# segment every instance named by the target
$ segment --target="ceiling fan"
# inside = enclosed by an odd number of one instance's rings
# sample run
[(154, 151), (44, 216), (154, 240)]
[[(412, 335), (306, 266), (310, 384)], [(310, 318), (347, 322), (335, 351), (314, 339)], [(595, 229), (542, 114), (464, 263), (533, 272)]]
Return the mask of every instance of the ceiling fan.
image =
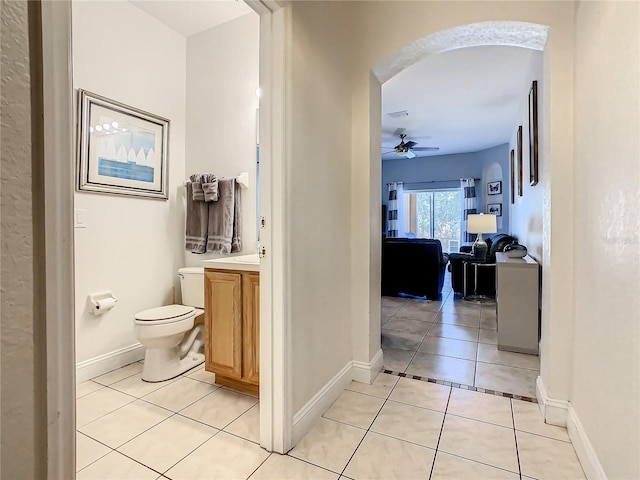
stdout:
[(403, 156), (407, 158), (412, 158), (416, 157), (415, 151), (438, 151), (440, 147), (415, 147), (418, 143), (410, 140), (405, 143), (406, 134), (404, 134), (404, 128), (399, 128), (394, 132), (394, 136), (399, 136), (401, 142), (394, 147), (381, 147), (384, 148), (391, 149), (390, 151), (382, 153), (385, 155), (391, 153), (395, 153), (400, 156)]

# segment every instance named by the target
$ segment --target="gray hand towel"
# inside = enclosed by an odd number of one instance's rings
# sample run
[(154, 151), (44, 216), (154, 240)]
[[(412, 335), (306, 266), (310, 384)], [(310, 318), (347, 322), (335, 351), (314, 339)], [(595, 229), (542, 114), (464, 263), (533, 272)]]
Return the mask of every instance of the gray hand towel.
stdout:
[(203, 188), (202, 183), (202, 175), (198, 174), (192, 174), (190, 178), (192, 185), (192, 192), (193, 190), (192, 197), (193, 201), (205, 201)]
[(202, 176), (202, 187), (204, 194), (204, 201), (209, 202), (213, 201), (217, 201), (219, 197), (218, 186), (218, 180), (214, 174), (206, 174)]
[(208, 222), (208, 204), (202, 201), (193, 201), (193, 183), (188, 181), (186, 199), (187, 203), (186, 212), (186, 236), (185, 249), (193, 253), (205, 253), (206, 249)]
[(231, 247), (231, 253), (242, 251), (242, 220), (241, 197), (241, 188), (237, 181), (234, 178), (234, 204), (234, 214), (233, 235)]
[(232, 242), (234, 233), (235, 203), (235, 178), (230, 179), (219, 179), (218, 184), (219, 197), (218, 201), (205, 203), (208, 205), (208, 231), (206, 251), (211, 252), (225, 254), (231, 253)]

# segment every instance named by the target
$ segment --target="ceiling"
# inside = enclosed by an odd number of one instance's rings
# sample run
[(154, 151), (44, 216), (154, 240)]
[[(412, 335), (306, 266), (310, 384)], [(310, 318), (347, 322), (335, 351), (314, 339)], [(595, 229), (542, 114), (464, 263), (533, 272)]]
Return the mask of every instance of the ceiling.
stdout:
[[(522, 105), (526, 98), (533, 58), (541, 52), (523, 48), (503, 46), (485, 46), (458, 49), (431, 56), (413, 65), (392, 78), (382, 86), (382, 131), (383, 159), (402, 158), (390, 149), (399, 144), (400, 139), (392, 134), (399, 128), (405, 128), (406, 139), (417, 142), (416, 147), (438, 146), (438, 151), (414, 152), (417, 157), (475, 152), (509, 142)], [(406, 110), (409, 115), (393, 118), (387, 114)]]
[[(399, 128), (405, 128), (406, 140), (417, 142), (416, 147), (437, 146), (439, 151), (415, 152), (417, 157), (475, 152), (509, 142), (529, 81), (529, 74), (534, 57), (541, 52), (523, 48), (503, 46), (485, 46), (458, 49), (431, 56), (400, 72), (382, 86), (382, 133), (383, 159), (401, 158), (392, 150), (401, 140), (392, 134)], [(133, 4), (179, 33), (189, 36), (214, 27), (253, 11), (241, 0), (130, 0)], [(405, 110), (409, 115), (392, 118), (387, 114)]]
[(187, 37), (211, 28), (253, 11), (243, 0), (171, 0), (167, 1), (139, 0), (130, 0), (133, 4), (172, 29)]

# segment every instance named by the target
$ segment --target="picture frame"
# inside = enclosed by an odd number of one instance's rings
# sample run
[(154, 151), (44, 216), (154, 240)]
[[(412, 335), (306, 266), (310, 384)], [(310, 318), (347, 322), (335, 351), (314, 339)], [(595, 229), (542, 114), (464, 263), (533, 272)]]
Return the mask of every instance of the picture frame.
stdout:
[(502, 216), (502, 204), (500, 203), (495, 203), (493, 204), (488, 204), (486, 213), (498, 216)]
[(82, 191), (118, 195), (125, 195), (166, 200), (168, 199), (168, 156), (169, 120), (165, 118), (87, 91), (78, 89), (78, 133), (77, 190)]
[(523, 196), (523, 162), (522, 139), (522, 131), (523, 127), (519, 125), (517, 133), (517, 147), (518, 179), (518, 196), (521, 197)]
[(495, 195), (502, 194), (502, 182), (500, 181), (495, 181), (493, 182), (488, 182), (487, 185), (487, 194), (490, 195)]
[(515, 153), (514, 149), (511, 149), (510, 154), (510, 203), (515, 205), (515, 169), (514, 171), (515, 165)]
[(538, 102), (537, 97), (537, 81), (533, 81), (529, 94), (528, 104), (529, 106), (529, 159), (530, 185), (535, 186), (538, 182), (538, 110), (537, 106)]

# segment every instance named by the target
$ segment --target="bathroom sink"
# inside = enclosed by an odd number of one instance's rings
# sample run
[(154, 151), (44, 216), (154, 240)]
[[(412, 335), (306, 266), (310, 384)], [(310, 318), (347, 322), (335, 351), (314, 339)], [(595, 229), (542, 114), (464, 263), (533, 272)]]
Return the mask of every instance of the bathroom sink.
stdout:
[(203, 265), (207, 268), (228, 270), (255, 271), (260, 271), (260, 262), (258, 254), (255, 254), (244, 255), (229, 257), (224, 257), (203, 261)]

